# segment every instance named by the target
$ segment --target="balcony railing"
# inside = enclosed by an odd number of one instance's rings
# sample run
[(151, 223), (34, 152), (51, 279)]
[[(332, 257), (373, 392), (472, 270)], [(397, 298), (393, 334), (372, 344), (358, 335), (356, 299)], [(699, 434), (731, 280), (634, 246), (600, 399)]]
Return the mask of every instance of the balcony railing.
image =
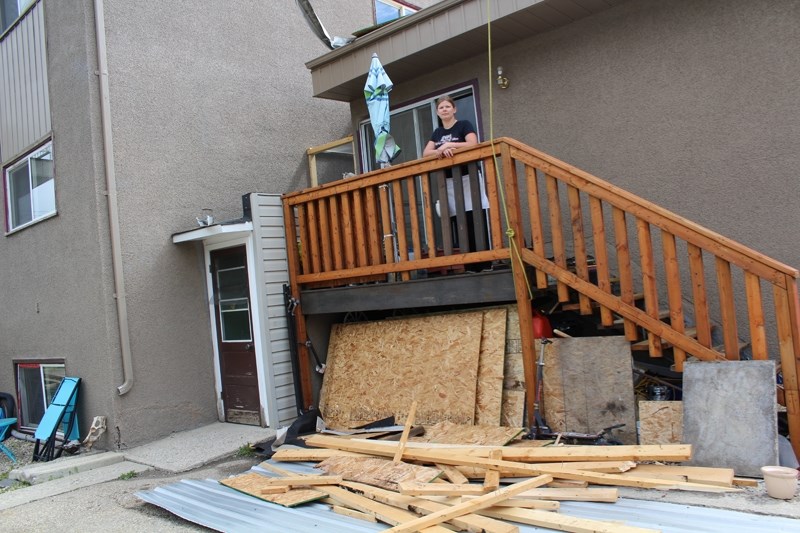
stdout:
[[(606, 327), (621, 319), (626, 337), (634, 342), (644, 330), (650, 357), (662, 357), (665, 349), (671, 350), (675, 370), (680, 371), (689, 355), (701, 360), (776, 360), (784, 383), (778, 386), (778, 400), (786, 406), (793, 445), (800, 456), (800, 397), (798, 393), (798, 361), (800, 357), (800, 305), (797, 288), (798, 271), (513, 139), (503, 138), (460, 151), (451, 159), (424, 159), (284, 196), (287, 242), (297, 244), (288, 254), (293, 296), (305, 288), (341, 286), (361, 281), (401, 282), (421, 270), (459, 269), (472, 264), (499, 260), (511, 262), (519, 311), (527, 390), (535, 390), (534, 345), (529, 288), (553, 289), (562, 303), (575, 299), (581, 314), (597, 313)], [(307, 367), (302, 390), (307, 401), (312, 397)], [(298, 322), (300, 341), (304, 340), (305, 330), (301, 315)], [(534, 395), (528, 394), (528, 413), (532, 416)], [(460, 181), (471, 184), (466, 193), (458, 185)], [(448, 172), (450, 177), (452, 201), (448, 201)], [(486, 202), (488, 211), (477, 209)]]

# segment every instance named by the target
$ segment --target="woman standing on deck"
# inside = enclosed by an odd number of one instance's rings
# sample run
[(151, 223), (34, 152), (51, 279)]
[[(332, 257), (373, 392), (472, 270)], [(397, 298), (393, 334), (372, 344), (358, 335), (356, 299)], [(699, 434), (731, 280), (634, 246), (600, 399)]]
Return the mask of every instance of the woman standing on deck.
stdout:
[(456, 106), (454, 101), (449, 95), (437, 99), (437, 113), (442, 125), (435, 129), (423, 152), (423, 156), (430, 156), (435, 154), (440, 158), (453, 156), (453, 149), (476, 145), (478, 141), (474, 126), (468, 120), (457, 120), (456, 115)]
[[(442, 125), (435, 129), (423, 152), (423, 156), (429, 156), (436, 155), (440, 158), (453, 157), (455, 150), (476, 145), (478, 141), (476, 131), (472, 123), (467, 120), (457, 120), (456, 115), (457, 110), (454, 100), (449, 96), (443, 96), (437, 100), (437, 114)], [(466, 216), (468, 243), (463, 243), (462, 251), (478, 251), (475, 235), (475, 216), (485, 217), (488, 206), (482, 178), (479, 174), (481, 205), (476, 214), (473, 214), (469, 172), (467, 166), (462, 166), (460, 172), (462, 176), (461, 183), (464, 201), (463, 206)], [(459, 247), (459, 236), (454, 186), (459, 180), (453, 180), (453, 168), (445, 170), (452, 239), (454, 246)], [(471, 266), (467, 269), (478, 271), (487, 268), (490, 264), (479, 263)], [(488, 233), (484, 227), (483, 232), (483, 242), (488, 242)], [(455, 172), (459, 171), (457, 167)]]

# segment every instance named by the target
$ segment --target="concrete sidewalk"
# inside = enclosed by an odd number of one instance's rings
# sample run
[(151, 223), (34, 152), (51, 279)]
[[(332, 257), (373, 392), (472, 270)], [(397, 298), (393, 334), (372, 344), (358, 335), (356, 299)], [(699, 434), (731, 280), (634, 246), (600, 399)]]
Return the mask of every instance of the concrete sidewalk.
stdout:
[(60, 458), (50, 462), (29, 464), (10, 473), (9, 478), (31, 483), (30, 486), (0, 494), (0, 510), (6, 509), (100, 483), (113, 480), (132, 472), (139, 473), (153, 469), (174, 473), (186, 472), (234, 455), (242, 446), (267, 440), (275, 435), (275, 430), (253, 426), (223, 423), (219, 422), (192, 430), (174, 433), (160, 440), (141, 446), (117, 452), (93, 452)]

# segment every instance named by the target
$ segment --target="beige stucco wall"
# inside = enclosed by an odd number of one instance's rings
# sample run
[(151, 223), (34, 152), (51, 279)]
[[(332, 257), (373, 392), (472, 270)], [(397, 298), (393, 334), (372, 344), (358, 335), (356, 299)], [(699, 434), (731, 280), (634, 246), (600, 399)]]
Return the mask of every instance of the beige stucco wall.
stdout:
[[(798, 230), (800, 226), (800, 114), (798, 80), (800, 76), (800, 3), (788, 0), (632, 0), (594, 16), (493, 51), (493, 65), (502, 65), (511, 85), (504, 91), (493, 85), (494, 135), (516, 138), (753, 249), (796, 268), (800, 266)], [(484, 140), (489, 134), (489, 86), (487, 82), (487, 53), (394, 86), (391, 98), (393, 106), (478, 78)], [(368, 115), (361, 99), (351, 102), (353, 128)], [(771, 321), (771, 290), (765, 285), (767, 321)], [(746, 336), (748, 317), (742, 313), (736, 320)], [(743, 310), (743, 293), (737, 294), (737, 306)]]
[[(503, 66), (511, 84), (506, 91), (494, 87), (494, 135), (514, 137), (790, 265), (800, 266), (800, 250), (796, 230), (800, 222), (800, 149), (800, 111), (797, 81), (800, 77), (800, 4), (790, 0), (633, 0), (599, 14), (493, 52), (493, 64)], [(483, 134), (489, 135), (489, 105), (486, 54), (395, 86), (391, 96), (393, 106), (474, 78), (479, 79)], [(352, 102), (354, 125), (368, 116), (362, 100)]]
[[(326, 52), (293, 2), (277, 10), (274, 3), (237, 0), (220, 4), (189, 1), (167, 2), (104, 1), (110, 92), (110, 101), (125, 281), (133, 361), (133, 389), (122, 397), (116, 393), (122, 377), (110, 256), (97, 81), (93, 1), (77, 2), (46, 2), (50, 97), (53, 120), (58, 216), (4, 239), (0, 260), (6, 288), (0, 313), (0, 390), (14, 391), (12, 358), (64, 357), (68, 373), (85, 378), (79, 413), (84, 434), (94, 415), (108, 415), (109, 433), (99, 444), (104, 448), (127, 447), (216, 420), (212, 349), (201, 244), (172, 245), (171, 234), (196, 227), (194, 218), (202, 207), (213, 208), (217, 221), (241, 217), (241, 194), (255, 191), (281, 193), (309, 185), (305, 149), (349, 134), (347, 105), (312, 98), (310, 76), (303, 63)], [(343, 35), (372, 23), (370, 2), (351, 0), (319, 13), (331, 35)]]

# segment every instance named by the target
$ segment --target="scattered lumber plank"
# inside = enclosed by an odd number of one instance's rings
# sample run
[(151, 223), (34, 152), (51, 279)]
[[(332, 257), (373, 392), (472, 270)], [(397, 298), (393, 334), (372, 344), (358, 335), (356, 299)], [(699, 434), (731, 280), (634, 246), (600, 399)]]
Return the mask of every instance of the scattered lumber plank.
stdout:
[[(378, 502), (356, 494), (340, 487), (327, 486), (323, 486), (318, 489), (325, 493), (345, 506), (353, 508), (358, 511), (373, 515), (379, 520), (390, 525), (408, 523), (416, 519), (417, 515), (409, 511), (402, 510), (392, 506)], [(428, 525), (423, 526), (418, 530), (426, 533), (451, 533), (449, 529), (439, 526), (438, 522)]]
[(435, 464), (435, 467), (443, 472), (444, 476), (448, 478), (450, 482), (457, 484), (464, 484), (469, 482), (469, 479), (456, 467), (451, 465)]
[(583, 501), (613, 503), (617, 501), (619, 496), (619, 491), (615, 488), (581, 488), (577, 489), (569, 488), (556, 488), (544, 487), (530, 490), (518, 495), (518, 498), (532, 498), (542, 500), (567, 501)]
[(387, 459), (371, 457), (351, 457), (335, 456), (324, 460), (315, 466), (331, 475), (338, 475), (347, 480), (358, 481), (397, 491), (398, 483), (408, 481), (431, 482), (443, 473), (438, 469), (401, 462), (397, 463)]
[(649, 477), (670, 476), (678, 476), (686, 481), (714, 485), (729, 487), (733, 486), (734, 472), (733, 468), (717, 468), (690, 466), (667, 465), (645, 464), (641, 464), (628, 471), (628, 475), (636, 477), (644, 474)]
[[(501, 472), (500, 468), (488, 467), (484, 479), (483, 486), (486, 491), (496, 490), (499, 489)], [(493, 450), (489, 455), (489, 459), (502, 459), (502, 450)]]
[(299, 489), (289, 490), (274, 494), (265, 494), (261, 492), (274, 486), (267, 483), (270, 478), (256, 473), (251, 472), (219, 481), (220, 483), (231, 488), (257, 498), (287, 507), (294, 507), (301, 504), (321, 499), (326, 495), (314, 489)]
[[(423, 514), (435, 512), (447, 508), (446, 504), (415, 497), (402, 495), (392, 491), (360, 483), (344, 481), (342, 486), (367, 498), (389, 505)], [(515, 533), (519, 531), (517, 526), (475, 514), (468, 514), (453, 519), (448, 522), (456, 527), (470, 531), (483, 531), (487, 533)]]
[[(522, 497), (513, 497), (497, 503), (486, 509), (491, 510), (503, 507), (508, 507), (534, 509), (556, 511), (560, 508), (560, 503), (557, 501), (553, 501), (529, 499)], [(466, 501), (476, 496), (462, 496), (459, 500)]]
[(365, 521), (370, 522), (377, 522), (377, 519), (373, 515), (338, 505), (331, 505), (332, 511), (338, 514)]
[[(642, 488), (658, 488), (664, 490), (676, 489), (696, 491), (719, 492), (727, 492), (740, 490), (734, 488), (677, 481), (643, 478), (624, 477), (620, 475), (585, 471), (542, 467), (538, 465), (514, 461), (490, 459), (452, 450), (444, 450), (440, 448), (427, 449), (411, 448), (404, 452), (404, 458), (415, 461), (456, 465), (468, 465), (486, 468), (497, 467), (506, 472), (538, 476), (549, 473), (553, 478), (584, 481), (601, 485), (624, 486)], [(355, 440), (344, 440), (318, 435), (306, 439), (308, 444), (317, 446), (393, 456), (393, 450), (375, 442)], [(607, 449), (621, 448), (625, 446), (609, 446), (596, 448)], [(657, 449), (676, 445), (655, 445)], [(502, 454), (505, 458), (505, 447)], [(542, 449), (533, 448), (537, 451)]]
[[(687, 444), (600, 446), (518, 447), (436, 445), (435, 443), (422, 443), (408, 442), (406, 448), (409, 452), (413, 450), (434, 450), (468, 455), (474, 457), (488, 457), (491, 450), (499, 448), (503, 450), (503, 459), (527, 463), (538, 462), (589, 461), (609, 460), (626, 461), (654, 461), (675, 462), (688, 461), (691, 457), (691, 445)], [(306, 439), (306, 443), (310, 446), (392, 457), (396, 449), (396, 443), (353, 439), (348, 440), (322, 435), (315, 435)]]
[(463, 515), (469, 514), (532, 488), (543, 485), (553, 479), (548, 474), (525, 480), (478, 497), (474, 499), (395, 526), (387, 531), (391, 533), (412, 533)]
[(485, 509), (478, 512), (484, 515), (510, 521), (576, 533), (659, 533), (655, 530), (623, 525), (623, 524), (566, 516), (562, 514), (530, 509), (518, 509), (508, 508), (506, 509)]
[(341, 483), (343, 480), (342, 476), (310, 476), (289, 476), (277, 478), (268, 478), (263, 482), (268, 486), (273, 485), (278, 486), (282, 485), (292, 487), (301, 486), (324, 485), (335, 485)]
[(419, 496), (452, 496), (475, 495), (481, 495), (492, 491), (486, 489), (484, 485), (472, 484), (428, 483), (410, 482), (402, 482), (398, 484), (400, 494), (404, 495)]
[(409, 433), (412, 427), (417, 408), (417, 402), (415, 399), (411, 405), (400, 440), (397, 446), (397, 450), (392, 461), (398, 464), (402, 459), (404, 449), (409, 437)]

